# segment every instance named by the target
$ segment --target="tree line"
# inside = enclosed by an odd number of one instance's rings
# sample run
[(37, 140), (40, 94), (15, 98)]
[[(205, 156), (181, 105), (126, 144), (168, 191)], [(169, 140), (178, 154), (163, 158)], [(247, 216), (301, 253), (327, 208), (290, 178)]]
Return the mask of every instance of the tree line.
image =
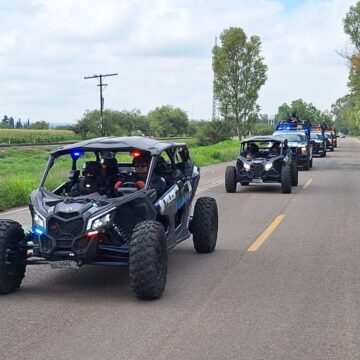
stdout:
[(0, 128), (11, 129), (31, 129), (36, 130), (49, 129), (49, 123), (48, 123), (44, 121), (39, 121), (32, 123), (31, 123), (29, 119), (27, 121), (23, 122), (22, 122), (20, 118), (15, 122), (14, 118), (11, 116), (9, 117), (5, 114), (0, 123)]
[(334, 119), (337, 128), (343, 132), (355, 135), (360, 135), (360, 0), (355, 5), (351, 6), (348, 12), (343, 20), (344, 32), (348, 35), (353, 46), (352, 50), (341, 54), (348, 62), (349, 68), (348, 83), (349, 93), (338, 99), (336, 101), (331, 108), (331, 113)]

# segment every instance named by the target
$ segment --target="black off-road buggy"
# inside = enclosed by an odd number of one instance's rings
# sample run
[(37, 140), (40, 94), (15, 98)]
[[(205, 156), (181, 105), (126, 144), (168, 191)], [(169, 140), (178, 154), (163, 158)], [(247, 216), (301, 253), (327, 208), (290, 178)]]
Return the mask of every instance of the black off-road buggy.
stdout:
[(256, 136), (242, 141), (240, 147), (240, 153), (236, 161), (236, 165), (226, 167), (225, 176), (225, 189), (227, 193), (235, 193), (238, 181), (243, 186), (247, 186), (251, 183), (281, 183), (281, 188), (283, 193), (291, 193), (293, 186), (297, 186), (298, 182), (298, 170), (296, 156), (289, 147), (286, 139), (281, 139), (270, 136)]
[[(78, 268), (85, 264), (129, 266), (130, 282), (132, 290), (137, 297), (145, 299), (153, 299), (162, 296), (166, 282), (168, 250), (192, 235), (195, 249), (201, 253), (210, 253), (215, 249), (218, 229), (218, 216), (216, 200), (209, 197), (198, 198), (191, 217), (191, 208), (200, 178), (200, 169), (192, 164), (186, 144), (167, 143), (143, 137), (109, 137), (90, 140), (63, 147), (52, 152), (39, 186), (30, 196), (29, 206), (32, 218), (32, 230), (25, 234), (20, 224), (11, 220), (0, 220), (0, 293), (9, 293), (19, 288), (27, 265), (49, 264), (54, 268)], [(133, 157), (145, 154), (151, 159), (144, 189), (139, 189), (136, 183), (131, 181), (125, 182), (122, 187), (114, 191), (114, 177), (107, 179), (105, 175), (103, 180), (108, 190), (107, 194), (95, 193), (69, 197), (69, 191), (77, 182), (82, 180), (79, 170), (81, 163), (91, 160), (101, 163), (103, 157), (111, 157), (117, 158), (116, 174), (122, 179), (134, 176)], [(161, 177), (166, 183), (166, 188), (160, 195), (151, 186), (152, 176)], [(71, 169), (68, 176), (64, 169)], [(59, 185), (53, 191), (55, 182)], [(60, 179), (65, 172), (65, 178)]]
[(326, 156), (326, 148), (327, 148), (326, 144), (326, 140), (324, 134), (324, 129), (323, 127), (319, 125), (320, 126), (314, 126), (311, 128), (311, 132), (310, 134), (311, 138), (313, 141), (313, 155), (319, 154), (322, 158)]

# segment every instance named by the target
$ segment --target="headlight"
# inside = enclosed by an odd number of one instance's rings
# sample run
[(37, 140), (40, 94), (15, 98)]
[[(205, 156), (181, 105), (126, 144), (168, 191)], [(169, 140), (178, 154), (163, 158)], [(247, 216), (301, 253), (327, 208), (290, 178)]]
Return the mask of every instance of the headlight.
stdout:
[(265, 167), (265, 171), (268, 171), (272, 168), (273, 164), (271, 163), (266, 163), (264, 169)]
[(39, 213), (35, 211), (33, 221), (34, 219), (34, 225), (41, 226), (39, 227), (45, 228), (45, 221), (44, 217), (39, 214)]
[(307, 152), (307, 148), (306, 147), (302, 147), (301, 149), (301, 153), (304, 154), (308, 153)]
[(99, 218), (94, 220), (91, 227), (92, 230), (95, 230), (103, 226), (108, 224), (109, 223), (111, 219), (111, 215), (109, 214), (107, 214)]
[(115, 208), (112, 208), (107, 211), (102, 213), (102, 214), (95, 215), (91, 218), (88, 221), (87, 227), (86, 230), (95, 230), (99, 228), (108, 224), (111, 220), (113, 214), (113, 210), (115, 210)]
[(250, 169), (250, 164), (244, 162), (244, 169), (247, 171), (251, 170)]

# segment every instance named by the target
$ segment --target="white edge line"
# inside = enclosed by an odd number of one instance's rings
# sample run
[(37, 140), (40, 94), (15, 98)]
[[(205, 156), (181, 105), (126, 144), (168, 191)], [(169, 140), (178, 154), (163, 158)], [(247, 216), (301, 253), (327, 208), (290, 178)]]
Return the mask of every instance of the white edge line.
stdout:
[(29, 209), (26, 207), (23, 208), (15, 210), (2, 213), (0, 213), (0, 216), (7, 215), (23, 211)]
[(222, 180), (218, 180), (220, 181), (215, 182), (212, 184), (207, 185), (198, 189), (197, 193), (201, 193), (212, 188), (217, 186), (223, 184), (224, 181)]

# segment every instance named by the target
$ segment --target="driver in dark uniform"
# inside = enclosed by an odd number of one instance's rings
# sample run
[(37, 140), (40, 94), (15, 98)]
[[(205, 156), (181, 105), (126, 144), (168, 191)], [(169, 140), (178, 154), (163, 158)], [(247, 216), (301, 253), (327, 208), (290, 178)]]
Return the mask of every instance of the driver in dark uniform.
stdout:
[[(134, 157), (132, 163), (135, 168), (135, 172), (132, 176), (128, 176), (122, 179), (115, 184), (115, 190), (119, 189), (127, 182), (133, 182), (138, 189), (143, 189), (145, 186), (151, 160), (151, 157), (145, 154), (141, 154), (140, 156)], [(162, 194), (166, 188), (166, 183), (164, 179), (154, 173), (150, 180), (150, 188), (155, 189), (158, 195)]]

